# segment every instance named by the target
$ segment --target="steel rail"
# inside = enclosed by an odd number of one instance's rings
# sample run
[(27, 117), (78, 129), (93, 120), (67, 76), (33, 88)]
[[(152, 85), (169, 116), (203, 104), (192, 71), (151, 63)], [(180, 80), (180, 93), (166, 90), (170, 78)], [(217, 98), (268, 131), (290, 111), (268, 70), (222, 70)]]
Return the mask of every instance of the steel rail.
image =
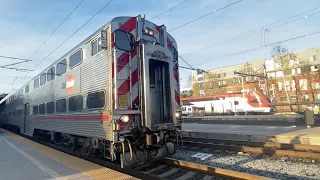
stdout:
[(164, 164), (172, 166), (186, 168), (191, 170), (198, 171), (212, 175), (216, 175), (224, 177), (229, 177), (237, 179), (259, 180), (263, 180), (272, 179), (270, 178), (264, 177), (235, 171), (224, 169), (208, 166), (198, 164), (185, 161), (167, 158), (161, 161)]
[(261, 154), (265, 154), (279, 156), (286, 156), (298, 158), (309, 158), (315, 160), (320, 160), (320, 153), (312, 152), (307, 152), (288, 150), (270, 149), (258, 147), (252, 147), (235, 145), (231, 145), (219, 144), (209, 143), (189, 141), (184, 140), (183, 142), (184, 146), (198, 147), (202, 148), (206, 148), (218, 150), (224, 150), (241, 152), (248, 153)]
[(192, 137), (183, 137), (183, 139), (187, 141), (202, 142), (206, 143), (223, 144), (231, 145), (246, 146), (255, 147), (274, 148), (284, 150), (306, 151), (318, 152), (320, 152), (320, 147), (319, 145), (299, 144), (291, 144), (272, 142), (264, 142), (244, 141), (227, 140), (215, 139), (208, 139)]

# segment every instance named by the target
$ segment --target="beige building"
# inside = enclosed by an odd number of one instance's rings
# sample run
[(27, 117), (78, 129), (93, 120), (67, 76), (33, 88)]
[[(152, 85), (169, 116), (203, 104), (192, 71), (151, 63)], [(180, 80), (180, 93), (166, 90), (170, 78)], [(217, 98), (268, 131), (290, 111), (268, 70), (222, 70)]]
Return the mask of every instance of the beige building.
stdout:
[[(291, 107), (295, 110), (301, 110), (310, 104), (310, 106), (317, 107), (317, 103), (320, 102), (320, 56), (319, 58), (320, 48), (315, 48), (293, 53), (292, 59), (288, 58), (284, 61), (280, 61), (278, 57), (253, 61), (248, 62), (232, 66), (211, 70), (207, 72), (192, 71), (193, 89), (194, 96), (201, 95), (201, 96), (228, 92), (239, 92), (252, 90), (261, 92), (274, 103), (280, 105), (276, 108), (282, 108), (283, 111), (288, 109), (288, 104), (292, 104)], [(234, 74), (235, 71), (253, 75), (253, 76), (242, 77)]]

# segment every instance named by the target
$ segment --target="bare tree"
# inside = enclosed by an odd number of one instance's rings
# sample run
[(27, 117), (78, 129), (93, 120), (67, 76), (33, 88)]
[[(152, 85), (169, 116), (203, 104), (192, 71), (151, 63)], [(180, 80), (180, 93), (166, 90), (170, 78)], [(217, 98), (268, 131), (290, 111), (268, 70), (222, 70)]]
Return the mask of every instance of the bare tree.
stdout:
[(192, 87), (192, 76), (191, 74), (188, 78), (187, 82), (186, 83), (187, 87)]
[(296, 60), (296, 55), (293, 53), (289, 53), (287, 49), (284, 47), (280, 45), (276, 45), (272, 50), (271, 54), (274, 60), (277, 69), (278, 67), (282, 72), (282, 78), (285, 91), (286, 95), (287, 101), (290, 107), (290, 110), (293, 111), (293, 109), (289, 96), (287, 89), (286, 79), (285, 74), (286, 70), (290, 70), (289, 65), (290, 67), (290, 60)]

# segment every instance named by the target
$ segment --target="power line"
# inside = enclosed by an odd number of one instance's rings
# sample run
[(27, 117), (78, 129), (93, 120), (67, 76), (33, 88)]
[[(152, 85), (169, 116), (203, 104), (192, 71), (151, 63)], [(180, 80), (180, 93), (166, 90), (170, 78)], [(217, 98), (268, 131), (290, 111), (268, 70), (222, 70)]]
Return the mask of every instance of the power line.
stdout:
[(186, 63), (190, 68), (193, 68), (190, 64), (179, 55), (178, 55), (180, 59)]
[[(299, 20), (305, 18), (305, 16), (301, 18), (296, 19), (291, 21), (287, 21), (289, 20), (300, 16), (313, 11), (320, 9), (320, 6), (304, 12), (303, 12), (287, 18), (283, 19), (267, 25), (249, 31), (233, 37), (229, 38), (225, 40), (220, 41), (211, 45), (200, 48), (197, 50), (183, 54), (181, 55), (184, 56), (208, 49), (209, 49), (218, 45), (219, 45), (233, 41), (239, 39), (255, 34), (263, 29), (271, 29), (286, 24)], [(313, 16), (320, 13), (320, 12), (317, 12), (309, 15), (307, 15), (308, 17)], [(283, 24), (278, 24), (281, 23)]]
[(29, 59), (31, 59), (39, 50), (52, 36), (62, 25), (73, 13), (82, 3), (84, 0), (81, 0), (77, 5), (68, 15), (57, 27), (47, 38), (37, 49), (30, 57)]
[(223, 59), (237, 55), (242, 54), (253, 51), (266, 47), (271, 46), (285, 42), (289, 42), (290, 41), (299, 39), (308, 37), (313, 35), (318, 34), (320, 33), (320, 31), (317, 31), (315, 32), (302, 35), (287, 39), (272, 43), (268, 44), (266, 44), (252, 48), (237, 52), (233, 53), (228, 53), (228, 54), (213, 58), (212, 58), (202, 61), (198, 64), (196, 65), (202, 65), (210, 62), (219, 60)]
[(34, 70), (19, 68), (17, 68), (2, 66), (0, 66), (0, 68), (14, 70), (23, 72), (27, 72), (34, 71)]
[(31, 60), (29, 59), (31, 58), (27, 59), (15, 57), (7, 56), (0, 55), (0, 58), (12, 59), (26, 61), (33, 61)]
[(239, 0), (237, 1), (222, 7), (209, 13), (199, 17), (183, 24), (172, 29), (167, 32), (170, 32), (176, 30), (184, 26), (194, 22), (205, 17), (215, 13), (229, 7), (242, 1), (244, 0)]
[(157, 15), (150, 19), (152, 20), (159, 17), (164, 14), (172, 10), (173, 9), (174, 9), (183, 4), (187, 2), (189, 0), (186, 0), (180, 3), (165, 11)]
[(52, 51), (43, 59), (37, 64), (34, 68), (38, 67), (40, 64), (52, 54), (66, 42), (81, 29), (88, 23), (103, 10), (114, 0), (111, 0), (105, 5), (96, 13), (89, 19), (80, 27), (73, 33), (64, 41)]

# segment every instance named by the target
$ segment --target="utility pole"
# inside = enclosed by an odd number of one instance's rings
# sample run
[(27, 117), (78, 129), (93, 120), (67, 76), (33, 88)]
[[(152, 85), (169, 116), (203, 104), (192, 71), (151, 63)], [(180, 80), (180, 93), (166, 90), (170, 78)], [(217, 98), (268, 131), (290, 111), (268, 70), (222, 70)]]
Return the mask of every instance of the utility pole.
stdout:
[[(265, 64), (263, 65), (264, 69), (265, 81), (266, 95), (269, 99), (269, 93), (268, 82), (268, 78), (266, 69), (266, 65)], [(266, 59), (265, 60), (266, 62)]]

